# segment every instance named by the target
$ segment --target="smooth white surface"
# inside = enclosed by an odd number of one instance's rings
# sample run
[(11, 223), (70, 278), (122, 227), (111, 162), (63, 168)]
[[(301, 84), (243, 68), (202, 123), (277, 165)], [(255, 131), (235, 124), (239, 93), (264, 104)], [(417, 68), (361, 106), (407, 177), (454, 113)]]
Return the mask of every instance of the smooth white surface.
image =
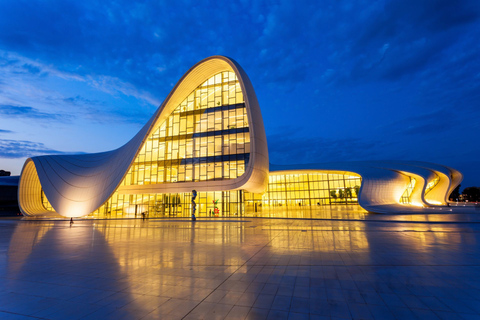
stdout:
[(21, 174), (19, 186), (19, 206), (25, 216), (49, 213), (43, 207), (40, 196), (42, 189), (57, 214), (68, 217), (78, 217), (87, 215), (101, 206), (117, 189), (149, 134), (159, 126), (188, 94), (213, 75), (223, 71), (232, 71), (237, 75), (244, 97), (249, 121), (251, 150), (249, 163), (243, 175), (235, 179), (220, 181), (210, 181), (191, 183), (168, 183), (149, 187), (155, 190), (142, 190), (147, 186), (133, 186), (123, 187), (118, 191), (123, 193), (170, 192), (183, 192), (190, 191), (194, 188), (199, 191), (227, 190), (242, 189), (253, 192), (263, 192), (268, 182), (268, 151), (262, 117), (256, 96), (249, 78), (240, 66), (233, 60), (220, 56), (213, 56), (196, 64), (183, 76), (153, 116), (134, 138), (120, 148), (112, 151), (94, 154), (38, 156), (27, 159)]

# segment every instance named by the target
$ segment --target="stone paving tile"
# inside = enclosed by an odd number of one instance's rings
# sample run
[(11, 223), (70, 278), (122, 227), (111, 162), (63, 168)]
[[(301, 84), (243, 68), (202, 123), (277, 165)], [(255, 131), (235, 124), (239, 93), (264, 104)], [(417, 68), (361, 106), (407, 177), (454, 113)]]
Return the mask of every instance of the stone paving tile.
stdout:
[(267, 320), (285, 319), (289, 319), (289, 313), (286, 311), (271, 309), (267, 317)]
[(291, 320), (308, 320), (309, 318), (309, 314), (303, 313), (298, 313), (290, 312), (288, 315), (288, 319)]
[(418, 297), (429, 309), (437, 311), (454, 311), (435, 297), (426, 297), (420, 296)]
[(187, 221), (152, 220), (144, 222), (135, 220), (79, 221), (71, 228), (63, 221), (0, 221), (0, 253), (5, 252), (0, 258), (0, 319), (28, 319), (32, 317), (53, 319), (331, 319), (480, 319), (480, 225), (476, 222), (456, 224), (396, 222), (383, 218), (384, 222), (371, 221), (285, 220), (253, 219), (191, 222)]
[(229, 313), (227, 314), (226, 318), (229, 319), (235, 320), (238, 319), (245, 319), (250, 311), (250, 308), (248, 307), (237, 306), (233, 306)]
[(221, 304), (216, 304), (213, 309), (211, 309), (209, 313), (206, 314), (205, 319), (224, 319), (230, 312), (233, 307), (233, 305)]
[(236, 303), (237, 304), (235, 305), (252, 307), (260, 294), (258, 293), (253, 293), (245, 292), (247, 293), (243, 293), (239, 298)]
[(374, 319), (377, 320), (385, 319), (386, 320), (395, 319), (395, 317), (391, 310), (387, 307), (383, 305), (377, 305), (369, 304), (368, 307)]
[(310, 300), (306, 298), (303, 298), (293, 297), (291, 302), (290, 311), (290, 312), (297, 313), (304, 313), (308, 314), (310, 309)]
[(389, 306), (389, 308), (394, 315), (396, 319), (415, 319), (415, 316), (411, 309), (405, 307), (393, 306)]
[(372, 319), (373, 320), (374, 318), (367, 306), (368, 305), (356, 303), (349, 303), (348, 306), (349, 309), (353, 319), (363, 319), (368, 320)]
[(270, 311), (269, 309), (257, 308), (251, 308), (246, 318), (247, 319), (256, 319), (254, 320), (261, 319), (267, 319), (269, 311)]
[(263, 294), (259, 294), (254, 304), (253, 303), (253, 307), (258, 308), (265, 308), (270, 309), (275, 297), (274, 295)]
[(55, 319), (80, 319), (85, 316), (98, 309), (102, 307), (94, 304), (89, 304), (81, 303), (66, 301), (58, 301), (57, 303), (53, 304), (47, 308), (34, 313), (31, 315), (40, 318)]
[(115, 294), (115, 292), (110, 291), (106, 291), (94, 289), (93, 290), (89, 290), (86, 292), (71, 299), (69, 300), (72, 301), (86, 303), (94, 303), (98, 304), (99, 301), (106, 300), (110, 300), (109, 298)]
[(145, 316), (148, 318), (152, 318), (152, 319), (165, 317), (176, 318), (182, 318), (195, 308), (198, 304), (198, 302), (190, 300), (174, 299), (170, 299)]
[(411, 308), (410, 310), (414, 315), (415, 317), (419, 319), (432, 320), (439, 320), (440, 318), (433, 311), (426, 309), (419, 309)]
[(388, 294), (390, 293), (380, 293), (380, 295), (385, 304), (390, 307), (406, 307), (405, 303), (395, 294), (394, 293)]
[(284, 311), (288, 312), (290, 309), (292, 298), (288, 296), (276, 295), (274, 299), (272, 304), (271, 309), (276, 310)]
[(88, 320), (103, 319), (113, 319), (116, 315), (117, 310), (118, 312), (118, 308), (112, 305), (108, 305), (106, 306), (102, 306), (96, 310), (83, 316), (82, 319)]
[(330, 311), (330, 315), (333, 317), (348, 319), (351, 318), (351, 313), (349, 309), (348, 304), (345, 302), (329, 302)]
[[(209, 302), (203, 301), (205, 302), (202, 302), (193, 309), (186, 315), (186, 319), (208, 319), (207, 315), (212, 314), (213, 310), (217, 305), (216, 303)], [(230, 310), (232, 306), (230, 306)]]
[(397, 295), (408, 308), (425, 309), (429, 309), (428, 308), (417, 296), (413, 295)]
[(218, 302), (222, 303), (227, 304), (237, 305), (237, 303), (243, 294), (242, 293), (234, 292), (230, 292), (230, 291), (225, 294), (225, 296)]

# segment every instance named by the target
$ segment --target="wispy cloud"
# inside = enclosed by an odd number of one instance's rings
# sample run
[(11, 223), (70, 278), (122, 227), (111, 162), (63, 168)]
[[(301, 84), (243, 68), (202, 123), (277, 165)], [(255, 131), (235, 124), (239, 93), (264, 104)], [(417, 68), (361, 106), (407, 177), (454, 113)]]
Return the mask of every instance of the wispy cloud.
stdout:
[(160, 106), (161, 101), (153, 97), (149, 92), (139, 89), (132, 84), (121, 80), (119, 78), (101, 75), (93, 76), (90, 75), (86, 78), (89, 84), (97, 89), (113, 95), (116, 95), (120, 93), (127, 96), (131, 96), (145, 101), (149, 103), (154, 106)]
[(6, 117), (17, 118), (24, 118), (44, 120), (60, 120), (64, 121), (70, 119), (70, 116), (65, 114), (51, 113), (43, 112), (35, 108), (27, 106), (0, 105), (0, 114)]
[(96, 100), (89, 99), (79, 95), (75, 95), (77, 96), (74, 96), (66, 98), (63, 99), (63, 102), (74, 105), (74, 106), (85, 105), (92, 105), (96, 106), (101, 105), (105, 105), (105, 103), (104, 101)]
[(42, 143), (23, 140), (16, 140), (0, 139), (0, 158), (5, 158), (12, 159), (29, 157), (47, 154), (70, 154), (52, 149), (47, 147)]
[[(52, 66), (13, 53), (0, 50), (0, 93), (0, 114), (12, 117), (37, 118), (47, 120), (66, 120), (82, 118), (93, 122), (116, 121), (127, 123), (134, 123), (145, 122), (161, 102), (150, 93), (137, 88), (132, 84), (114, 77), (95, 74), (82, 75), (56, 69)], [(61, 89), (63, 87), (74, 87), (83, 94), (66, 95)], [(51, 86), (45, 86), (46, 81), (58, 84), (59, 90)], [(27, 106), (31, 103), (40, 107)], [(47, 112), (42, 110), (57, 110)]]

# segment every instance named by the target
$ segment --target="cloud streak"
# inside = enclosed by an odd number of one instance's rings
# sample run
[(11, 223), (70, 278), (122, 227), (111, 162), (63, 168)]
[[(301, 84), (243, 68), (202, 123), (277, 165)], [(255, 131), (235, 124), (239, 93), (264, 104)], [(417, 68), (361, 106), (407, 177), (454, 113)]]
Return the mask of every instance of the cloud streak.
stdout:
[[(0, 113), (10, 117), (36, 118), (62, 121), (82, 118), (91, 121), (99, 122), (112, 121), (131, 123), (145, 122), (160, 103), (153, 95), (140, 89), (129, 83), (113, 77), (98, 75), (80, 75), (70, 72), (66, 72), (58, 70), (49, 65), (40, 63), (16, 54), (0, 50), (0, 93), (4, 93), (0, 98)], [(58, 88), (67, 87), (74, 87), (78, 93), (72, 95), (61, 91), (57, 91), (57, 87), (45, 86), (45, 82), (54, 82)], [(34, 104), (42, 107), (29, 107), (29, 103)], [(55, 109), (55, 112), (42, 110)], [(102, 99), (95, 97), (102, 95)]]
[(52, 149), (47, 147), (42, 143), (23, 140), (16, 140), (0, 139), (0, 158), (15, 159), (19, 158), (23, 158), (41, 155), (50, 154), (70, 154), (68, 153)]
[(27, 106), (0, 105), (0, 114), (6, 117), (15, 118), (23, 118), (41, 120), (61, 120), (63, 121), (71, 119), (69, 115), (63, 114), (43, 112), (35, 108)]

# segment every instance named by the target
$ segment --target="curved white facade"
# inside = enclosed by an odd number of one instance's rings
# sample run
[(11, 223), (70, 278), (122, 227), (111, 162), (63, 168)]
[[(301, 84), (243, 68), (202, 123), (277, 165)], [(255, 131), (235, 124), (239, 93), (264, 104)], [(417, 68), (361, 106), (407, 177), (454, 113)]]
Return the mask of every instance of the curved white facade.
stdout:
[[(364, 162), (345, 162), (288, 166), (270, 166), (270, 175), (289, 172), (305, 173), (310, 172), (350, 172), (358, 174), (362, 179), (361, 187), (359, 191), (358, 204), (369, 212), (382, 213), (405, 213), (420, 212), (424, 208), (434, 206), (443, 206), (448, 204), (448, 196), (464, 177), (459, 171), (448, 167), (431, 163), (412, 161), (366, 161)], [(415, 184), (408, 197), (410, 203), (401, 203), (402, 196), (414, 178)], [(427, 190), (427, 185), (437, 178), (437, 183)]]
[[(253, 193), (263, 193), (268, 186), (269, 172), (268, 147), (260, 108), (252, 84), (243, 69), (234, 60), (221, 56), (213, 56), (196, 64), (182, 77), (156, 112), (141, 130), (125, 145), (113, 151), (93, 154), (39, 156), (27, 159), (22, 170), (19, 186), (19, 203), (22, 213), (26, 216), (42, 215), (76, 217), (88, 215), (107, 203), (114, 193), (123, 195), (187, 193), (194, 189), (200, 192), (211, 192), (231, 190), (241, 190)], [(357, 196), (359, 205), (371, 212), (400, 212), (417, 211), (422, 207), (447, 204), (447, 196), (463, 180), (461, 173), (448, 167), (422, 162), (373, 161), (280, 167), (271, 166), (272, 176), (281, 172), (354, 172), (362, 178), (361, 187)], [(124, 183), (146, 141), (175, 113), (185, 118), (192, 116), (199, 129), (202, 121), (212, 126), (199, 133), (179, 134), (165, 138), (169, 141), (183, 140), (187, 145), (196, 135), (205, 139), (215, 136), (220, 143), (213, 146), (214, 151), (205, 151), (206, 156), (192, 158), (190, 162), (201, 161), (217, 161), (214, 166), (227, 159), (240, 159), (240, 152), (245, 165), (237, 175), (231, 176), (223, 174), (219, 179), (217, 172), (225, 172), (225, 164), (215, 172), (214, 178), (162, 181), (158, 183)], [(230, 91), (236, 85), (240, 101), (228, 102), (228, 90), (221, 92), (216, 103), (205, 109), (180, 112), (178, 107), (196, 90), (221, 90), (229, 85)], [(218, 129), (222, 124), (216, 120), (223, 115), (223, 119), (239, 117), (241, 112), (247, 116), (241, 128), (232, 125)], [(235, 74), (235, 79), (225, 78), (221, 84), (208, 82), (225, 72)], [(154, 158), (149, 165), (175, 162), (184, 165), (185, 159), (178, 155), (178, 159), (158, 161)], [(229, 151), (229, 158), (224, 150), (227, 143), (244, 151)], [(233, 133), (242, 132), (238, 139), (232, 143), (227, 136)], [(208, 91), (213, 93), (217, 100), (217, 91)], [(217, 116), (208, 117), (208, 112)], [(47, 208), (45, 203), (52, 206)]]
[(185, 192), (193, 190), (204, 191), (242, 189), (254, 192), (260, 192), (264, 190), (268, 176), (268, 150), (263, 122), (257, 99), (249, 78), (240, 66), (233, 60), (220, 56), (213, 56), (196, 64), (179, 81), (154, 115), (132, 140), (120, 148), (112, 151), (94, 154), (40, 156), (27, 159), (22, 170), (19, 186), (19, 203), (22, 213), (27, 216), (53, 213), (44, 208), (40, 196), (42, 190), (56, 213), (66, 217), (78, 217), (87, 215), (102, 205), (118, 187), (150, 132), (165, 120), (175, 108), (193, 89), (213, 75), (225, 71), (233, 72), (237, 77), (243, 93), (250, 129), (250, 159), (243, 175), (235, 179), (212, 181), (189, 182), (173, 184), (126, 186), (122, 191), (131, 193), (140, 192)]

